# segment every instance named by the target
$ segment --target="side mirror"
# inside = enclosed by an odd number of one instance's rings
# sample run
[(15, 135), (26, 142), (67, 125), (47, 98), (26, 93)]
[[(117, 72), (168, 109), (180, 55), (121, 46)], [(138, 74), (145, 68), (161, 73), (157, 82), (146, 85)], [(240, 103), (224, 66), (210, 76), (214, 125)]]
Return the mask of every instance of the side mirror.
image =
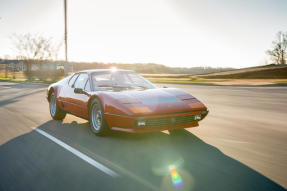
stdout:
[(167, 86), (163, 86), (163, 88), (169, 88)]
[(86, 94), (86, 93), (83, 89), (79, 88), (75, 88), (74, 91), (74, 93), (79, 94)]

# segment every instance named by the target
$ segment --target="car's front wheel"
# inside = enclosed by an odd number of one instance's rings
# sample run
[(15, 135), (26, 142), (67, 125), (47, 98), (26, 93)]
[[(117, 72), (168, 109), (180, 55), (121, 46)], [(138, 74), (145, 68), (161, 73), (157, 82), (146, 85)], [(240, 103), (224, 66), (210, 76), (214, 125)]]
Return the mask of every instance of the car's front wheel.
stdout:
[(92, 132), (96, 134), (97, 135), (105, 135), (109, 132), (109, 128), (104, 117), (104, 113), (102, 105), (99, 99), (95, 99), (91, 102), (90, 107), (89, 113), (90, 121), (90, 125)]
[(49, 97), (49, 103), (50, 113), (51, 117), (55, 120), (63, 120), (65, 118), (66, 114), (66, 112), (60, 109), (58, 106), (56, 99), (55, 93), (53, 92), (52, 91)]

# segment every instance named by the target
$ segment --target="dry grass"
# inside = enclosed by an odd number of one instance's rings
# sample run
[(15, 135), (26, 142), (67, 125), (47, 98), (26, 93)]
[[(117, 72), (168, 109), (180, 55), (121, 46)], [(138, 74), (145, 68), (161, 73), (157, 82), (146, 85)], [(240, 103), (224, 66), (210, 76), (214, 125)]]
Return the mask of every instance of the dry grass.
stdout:
[(217, 78), (226, 79), (286, 79), (287, 77), (287, 65), (268, 65), (266, 66), (256, 67), (234, 70), (226, 72), (215, 73), (198, 75), (199, 77), (204, 78), (212, 78), (219, 79)]
[[(191, 75), (185, 74), (141, 74), (149, 80), (154, 83), (163, 83), (186, 84), (191, 84), (214, 85), (268, 85), (272, 84), (283, 85), (287, 85), (287, 78), (283, 79), (243, 79), (241, 78), (237, 79), (232, 77), (230, 78), (208, 78)], [(5, 72), (0, 72), (0, 80), (11, 81), (22, 82), (27, 81), (24, 76), (23, 72), (13, 72), (15, 73), (10, 72), (6, 75)], [(55, 82), (53, 81), (46, 81), (34, 80), (33, 82), (47, 83), (48, 84)], [(273, 76), (274, 78), (277, 76)]]
[(6, 78), (21, 79), (25, 79), (24, 73), (22, 72), (8, 72), (7, 74), (3, 71), (1, 71), (0, 74), (0, 78)]
[(270, 85), (274, 84), (281, 85), (287, 85), (287, 79), (226, 79), (200, 78), (196, 76), (191, 76), (188, 78), (180, 78), (182, 77), (174, 78), (175, 77), (169, 78), (166, 77), (162, 78), (158, 77), (154, 78), (146, 78), (149, 80), (154, 83), (166, 83), (185, 84), (194, 84), (213, 85)]
[(189, 84), (212, 84), (216, 82), (220, 82), (229, 81), (226, 79), (209, 79), (199, 78), (195, 76), (191, 76), (188, 78), (185, 77), (183, 78), (179, 76), (180, 77), (175, 78), (175, 77), (168, 78), (166, 77), (162, 78), (158, 77), (154, 78), (146, 78), (149, 80), (154, 83), (172, 83)]

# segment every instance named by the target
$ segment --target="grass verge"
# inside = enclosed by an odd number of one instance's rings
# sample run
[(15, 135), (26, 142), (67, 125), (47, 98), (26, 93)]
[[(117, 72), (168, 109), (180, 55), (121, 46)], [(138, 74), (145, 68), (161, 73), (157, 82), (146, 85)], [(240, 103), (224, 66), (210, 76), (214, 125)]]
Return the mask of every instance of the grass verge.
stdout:
[(46, 81), (34, 80), (20, 79), (15, 78), (17, 79), (11, 78), (0, 78), (0, 81), (4, 81), (19, 82), (27, 82), (36, 83), (51, 84), (57, 82), (55, 81)]
[[(270, 85), (287, 86), (287, 79), (208, 79), (191, 76), (190, 78), (184, 77), (185, 78), (177, 77), (179, 78), (171, 77), (172, 78), (166, 77), (163, 78), (159, 77), (152, 78), (148, 77), (147, 79), (152, 82), (155, 83), (177, 84), (187, 84), (208, 85), (250, 85), (254, 86), (261, 85)], [(2, 77), (1, 79), (0, 77), (0, 81), (22, 82), (40, 83), (45, 84), (50, 84), (56, 82), (54, 81), (50, 81), (30, 80), (24, 79), (4, 78)]]

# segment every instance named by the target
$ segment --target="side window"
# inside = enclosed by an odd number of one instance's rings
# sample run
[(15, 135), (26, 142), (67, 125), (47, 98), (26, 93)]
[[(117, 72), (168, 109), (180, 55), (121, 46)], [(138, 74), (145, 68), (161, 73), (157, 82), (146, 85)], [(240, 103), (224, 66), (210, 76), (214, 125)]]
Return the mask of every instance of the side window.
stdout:
[(81, 73), (77, 79), (74, 85), (74, 88), (79, 88), (84, 89), (86, 82), (88, 78), (88, 74), (84, 73)]
[(74, 83), (79, 74), (74, 74), (70, 79), (68, 83), (68, 84), (71, 88)]
[(88, 92), (91, 91), (90, 87), (90, 83), (88, 79), (87, 82), (85, 86), (84, 90)]

